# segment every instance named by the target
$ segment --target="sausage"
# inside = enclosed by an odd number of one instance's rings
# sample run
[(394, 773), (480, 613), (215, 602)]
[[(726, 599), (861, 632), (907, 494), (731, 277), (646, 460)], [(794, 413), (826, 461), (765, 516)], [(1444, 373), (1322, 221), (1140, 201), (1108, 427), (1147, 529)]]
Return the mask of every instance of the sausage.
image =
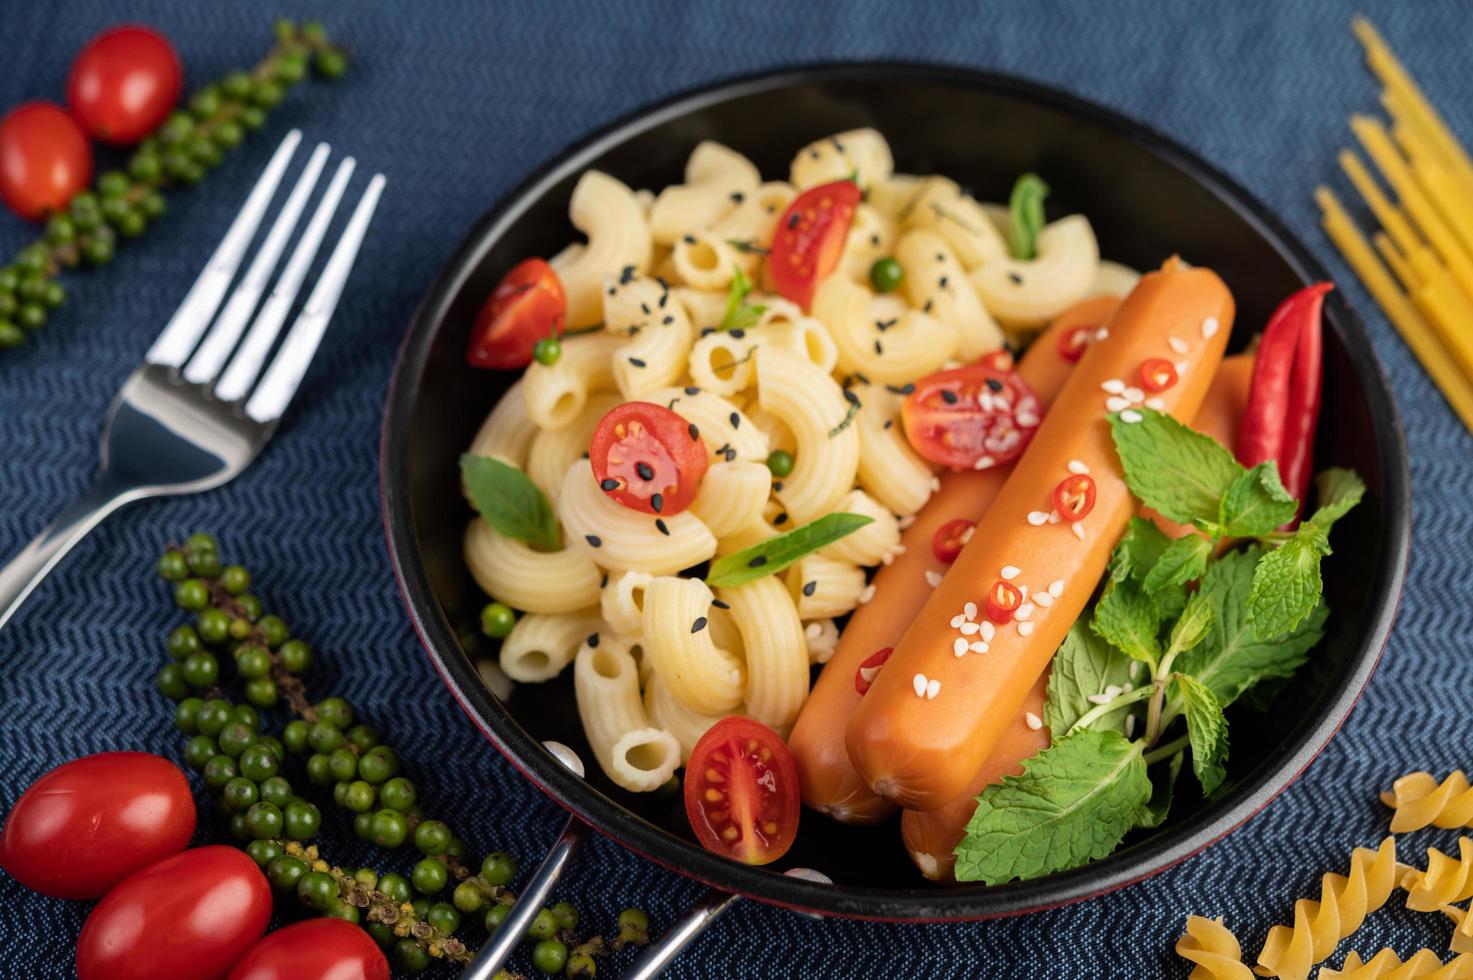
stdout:
[[(921, 873), (932, 881), (952, 882), (956, 849), (976, 808), (976, 798), (986, 786), (999, 782), (1005, 776), (1022, 774), (1022, 762), (1049, 746), (1050, 732), (1046, 727), (1032, 728), (1027, 714), (1042, 720), (1048, 673), (1044, 674), (1029, 693), (1023, 707), (1006, 727), (998, 744), (961, 796), (937, 809), (925, 811), (907, 810), (902, 814), (901, 831), (905, 847)], [(1226, 358), (1214, 378), (1206, 398), (1193, 421), (1194, 427), (1226, 445), (1233, 445), (1250, 387), (1253, 357), (1249, 353)], [(1175, 537), (1193, 530), (1156, 517)]]
[[(803, 707), (787, 742), (797, 765), (804, 804), (849, 824), (871, 824), (885, 819), (896, 807), (870, 791), (851, 765), (844, 743), (844, 727), (861, 700), (854, 679), (860, 664), (879, 649), (896, 644), (929, 595), (926, 571), (946, 572), (947, 566), (935, 558), (930, 544), (938, 527), (957, 516), (978, 521), (1003, 485), (1011, 466), (1001, 466), (988, 470), (945, 473), (940, 479), (940, 486), (900, 538), (905, 550), (888, 566), (881, 567), (873, 579), (874, 598), (856, 609)], [(1022, 357), (1017, 370), (1046, 407), (1053, 401), (1074, 365), (1060, 354), (1058, 338), (1082, 326), (1097, 327), (1105, 322), (1120, 300), (1114, 297), (1098, 297), (1083, 301), (1061, 314)]]
[[(1163, 410), (1189, 419), (1195, 414), (1220, 363), (1234, 313), (1233, 297), (1216, 273), (1171, 259), (1159, 271), (1148, 274), (1113, 314), (1102, 337), (1090, 346), (966, 547), (904, 635), (849, 722), (845, 739), (851, 761), (873, 791), (909, 809), (934, 809), (959, 796), (993, 750), (1104, 573), (1112, 549), (1137, 506), (1122, 477), (1106, 417), (1133, 389), (1144, 359), (1164, 357), (1176, 364), (1177, 381), (1156, 396)], [(1086, 469), (1096, 485), (1096, 504), (1082, 521), (1035, 524), (1029, 520), (1048, 508), (1053, 489), (1072, 469)], [(990, 600), (1023, 587), (1051, 596), (1045, 604), (1026, 598), (997, 625), (986, 616)]]

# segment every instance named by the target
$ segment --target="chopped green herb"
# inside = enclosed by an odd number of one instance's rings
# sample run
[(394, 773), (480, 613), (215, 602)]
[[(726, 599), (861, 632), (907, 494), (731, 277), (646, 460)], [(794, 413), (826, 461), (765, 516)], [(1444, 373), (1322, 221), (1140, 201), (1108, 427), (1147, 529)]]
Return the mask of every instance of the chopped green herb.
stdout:
[(727, 304), (721, 321), (717, 329), (725, 331), (749, 329), (755, 325), (767, 308), (763, 304), (752, 305), (745, 302), (746, 298), (753, 288), (753, 284), (739, 267), (733, 267), (733, 278), (729, 288)]
[(837, 541), (872, 522), (871, 517), (849, 513), (831, 513), (817, 520), (732, 554), (721, 557), (711, 565), (706, 581), (712, 587), (733, 587), (782, 570), (807, 555)]

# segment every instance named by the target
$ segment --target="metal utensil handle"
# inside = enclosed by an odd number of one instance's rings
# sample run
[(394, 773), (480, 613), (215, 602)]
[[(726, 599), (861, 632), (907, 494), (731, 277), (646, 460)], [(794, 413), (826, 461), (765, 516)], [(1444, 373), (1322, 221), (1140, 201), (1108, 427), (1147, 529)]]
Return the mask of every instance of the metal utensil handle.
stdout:
[(623, 980), (652, 980), (663, 972), (680, 952), (698, 937), (720, 916), (741, 898), (737, 895), (711, 889), (663, 935), (646, 948), (623, 976)]
[(125, 489), (116, 482), (104, 476), (99, 478), (85, 493), (70, 505), (22, 551), (0, 570), (0, 629), (4, 626), (32, 591), (71, 548), (102, 520), (130, 498)]
[(576, 817), (570, 817), (560, 837), (550, 850), (506, 918), (483, 946), (477, 956), (461, 975), (461, 980), (491, 980), (522, 942), (530, 926), (574, 854), (589, 832), (589, 827)]

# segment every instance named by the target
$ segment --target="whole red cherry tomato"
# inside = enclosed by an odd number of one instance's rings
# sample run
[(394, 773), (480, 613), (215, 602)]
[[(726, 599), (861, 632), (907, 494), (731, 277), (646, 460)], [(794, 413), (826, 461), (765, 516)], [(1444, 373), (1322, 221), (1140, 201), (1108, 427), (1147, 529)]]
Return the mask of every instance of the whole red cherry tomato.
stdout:
[(478, 314), (467, 353), (468, 363), (473, 367), (502, 370), (522, 368), (531, 362), (538, 341), (544, 338), (556, 338), (561, 334), (567, 307), (563, 286), (557, 274), (545, 260), (531, 257), (510, 269), (487, 299)]
[(186, 776), (171, 762), (149, 753), (112, 752), (87, 756), (60, 766), (43, 775), (25, 791), (7, 816), (0, 842), (0, 865), (29, 889), (57, 898), (94, 900), (132, 873), (186, 847), (195, 829), (196, 813)]
[(229, 973), (228, 980), (390, 980), (389, 964), (376, 944), (363, 929), (340, 919), (325, 917), (303, 921), (268, 934), (253, 946)]
[(129, 876), (105, 896), (86, 919), (77, 941), (76, 962), (79, 980), (219, 980), (265, 932), (272, 910), (271, 890), (262, 872), (243, 851), (227, 846), (207, 846), (171, 856)]
[(93, 160), (91, 147), (77, 122), (60, 107), (51, 102), (31, 101), (16, 107), (0, 121), (0, 197), (9, 208), (21, 217), (36, 220), (65, 207), (72, 197), (88, 185), (92, 176)]
[(97, 139), (114, 144), (129, 144), (139, 141), (163, 122), (179, 98), (184, 78), (179, 59), (170, 43), (156, 31), (141, 26), (129, 25), (111, 29), (92, 39), (77, 56), (68, 79), (68, 102), (84, 128)]

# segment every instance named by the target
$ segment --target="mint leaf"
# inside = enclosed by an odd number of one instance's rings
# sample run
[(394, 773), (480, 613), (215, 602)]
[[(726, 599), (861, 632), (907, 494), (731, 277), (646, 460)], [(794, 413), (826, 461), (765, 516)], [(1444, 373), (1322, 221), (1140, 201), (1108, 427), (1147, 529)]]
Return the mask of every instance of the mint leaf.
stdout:
[(460, 459), (461, 470), (472, 500), (481, 516), (499, 533), (505, 537), (524, 541), (543, 550), (557, 550), (560, 546), (560, 533), (552, 507), (543, 493), (522, 471), (497, 459), (464, 454)]
[(1247, 606), (1249, 623), (1259, 637), (1271, 639), (1294, 630), (1319, 604), (1322, 588), (1320, 561), (1331, 552), (1326, 531), (1312, 521), (1303, 523), (1287, 541), (1261, 558), (1255, 568)]
[(1161, 655), (1158, 637), (1161, 625), (1161, 613), (1155, 602), (1134, 580), (1110, 583), (1096, 606), (1090, 625), (1096, 635), (1132, 658), (1149, 664), (1153, 670)]
[(1174, 677), (1185, 704), (1189, 740), (1192, 750), (1193, 769), (1206, 795), (1210, 796), (1221, 784), (1225, 775), (1225, 763), (1228, 753), (1228, 726), (1220, 704), (1208, 687), (1189, 675), (1178, 673)]
[[(1053, 659), (1044, 709), (1044, 719), (1051, 732), (1063, 737), (1082, 716), (1096, 707), (1088, 698), (1103, 693), (1110, 685), (1121, 689), (1132, 682), (1132, 667), (1138, 673), (1141, 669), (1136, 663), (1093, 634), (1082, 620), (1074, 623)], [(1131, 705), (1125, 705), (1120, 710), (1107, 713), (1090, 723), (1088, 730), (1122, 730)]]
[(1011, 193), (1009, 202), (1010, 222), (1010, 248), (1013, 258), (1020, 260), (1031, 260), (1035, 258), (1037, 239), (1046, 223), (1043, 203), (1050, 189), (1038, 175), (1031, 173), (1024, 173), (1017, 179)]
[(1199, 591), (1188, 600), (1181, 615), (1173, 626), (1169, 642), (1170, 650), (1179, 654), (1194, 648), (1205, 638), (1212, 626), (1215, 617), (1212, 600)]
[(1110, 572), (1112, 580), (1119, 581), (1129, 577), (1142, 582), (1148, 572), (1155, 566), (1172, 541), (1154, 522), (1140, 517), (1132, 517), (1125, 532), (1112, 553)]
[(732, 279), (729, 289), (727, 303), (718, 330), (748, 329), (755, 325), (767, 308), (763, 305), (749, 305), (744, 301), (753, 288), (752, 283), (739, 267), (734, 266)]
[(1128, 487), (1144, 504), (1177, 523), (1201, 522), (1214, 526), (1220, 515), (1220, 503), (1224, 494), (1243, 471), (1230, 452), (1210, 437), (1194, 431), (1167, 415), (1148, 409), (1134, 409), (1141, 419), (1133, 423), (1123, 422), (1118, 412), (1109, 416), (1114, 441)]
[(1143, 586), (1148, 593), (1155, 593), (1174, 585), (1184, 585), (1201, 577), (1213, 551), (1213, 543), (1207, 538), (1197, 534), (1190, 533), (1172, 541), (1156, 563), (1145, 576)]
[(1075, 867), (1110, 854), (1119, 844), (1152, 794), (1143, 756), (1143, 742), (1130, 742), (1120, 733), (1085, 730), (1066, 736), (1024, 763), (1024, 773), (986, 788), (957, 848), (956, 877), (961, 881), (982, 881), (990, 885), (1014, 879), (1028, 879)]
[(1257, 465), (1234, 480), (1222, 498), (1220, 521), (1228, 537), (1246, 538), (1267, 535), (1294, 518), (1298, 510), (1298, 504), (1282, 485), (1275, 462), (1269, 461)]
[(1159, 778), (1153, 782), (1153, 791), (1149, 800), (1137, 816), (1134, 827), (1145, 829), (1153, 829), (1160, 826), (1168, 816), (1174, 795), (1174, 787), (1182, 766), (1184, 753), (1179, 751), (1172, 757), (1164, 780)]
[(1204, 640), (1177, 658), (1176, 667), (1181, 672), (1190, 674), (1209, 688), (1224, 707), (1234, 702), (1248, 689), (1262, 679), (1290, 677), (1306, 660), (1306, 654), (1321, 638), (1329, 610), (1321, 603), (1299, 627), (1285, 636), (1260, 640), (1248, 624), (1247, 607), (1256, 563), (1263, 550), (1258, 548), (1229, 553), (1209, 566), (1197, 595), (1212, 604), (1213, 618)]
[(873, 518), (863, 515), (848, 513), (832, 513), (800, 527), (719, 559), (712, 564), (705, 581), (712, 587), (734, 587), (782, 570), (803, 557), (826, 546), (871, 523)]
[(1316, 479), (1319, 507), (1309, 520), (1327, 532), (1331, 526), (1362, 500), (1366, 489), (1364, 482), (1351, 469), (1333, 468), (1322, 472)]

